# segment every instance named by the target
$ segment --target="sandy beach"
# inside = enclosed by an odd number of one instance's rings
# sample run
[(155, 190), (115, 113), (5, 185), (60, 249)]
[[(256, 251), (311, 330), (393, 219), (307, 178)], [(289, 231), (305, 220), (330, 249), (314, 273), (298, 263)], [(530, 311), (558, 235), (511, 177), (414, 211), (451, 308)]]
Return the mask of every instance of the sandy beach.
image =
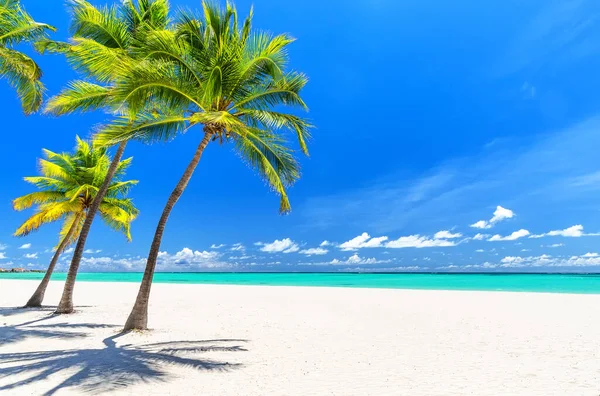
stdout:
[[(0, 293), (0, 394), (30, 395), (125, 394), (154, 395), (594, 395), (600, 394), (600, 295), (591, 295), (294, 287), (155, 284), (153, 288), (149, 324), (153, 330), (143, 333), (118, 334), (139, 286), (134, 283), (78, 283), (75, 294), (78, 313), (66, 316), (52, 316), (51, 306), (43, 310), (13, 309), (25, 302), (36, 285), (35, 281), (1, 280)], [(51, 282), (45, 301), (49, 304), (58, 301), (63, 282)]]

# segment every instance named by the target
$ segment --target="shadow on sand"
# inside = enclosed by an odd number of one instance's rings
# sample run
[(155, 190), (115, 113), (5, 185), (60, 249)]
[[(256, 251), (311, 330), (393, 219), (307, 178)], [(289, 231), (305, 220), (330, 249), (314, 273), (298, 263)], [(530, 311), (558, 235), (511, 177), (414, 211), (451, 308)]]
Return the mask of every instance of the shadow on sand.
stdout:
[[(138, 382), (165, 381), (169, 379), (169, 365), (211, 371), (228, 371), (241, 367), (240, 363), (198, 358), (198, 354), (209, 352), (237, 352), (248, 351), (242, 346), (248, 340), (236, 339), (219, 339), (196, 341), (182, 341), (155, 343), (136, 345), (129, 344), (117, 345), (116, 339), (126, 334), (120, 333), (104, 339), (102, 347), (7, 353), (0, 353), (0, 393), (15, 391), (21, 386), (44, 380), (50, 375), (58, 375), (64, 378), (59, 384), (46, 391), (43, 395), (52, 395), (60, 389), (74, 387), (80, 392), (101, 393), (122, 390)], [(87, 336), (87, 333), (68, 331), (80, 328), (106, 328), (112, 325), (54, 323), (52, 324), (39, 324), (55, 315), (45, 317), (17, 325), (0, 327), (0, 345), (21, 340), (30, 337), (40, 338), (40, 344), (47, 338), (61, 338), (68, 339)]]

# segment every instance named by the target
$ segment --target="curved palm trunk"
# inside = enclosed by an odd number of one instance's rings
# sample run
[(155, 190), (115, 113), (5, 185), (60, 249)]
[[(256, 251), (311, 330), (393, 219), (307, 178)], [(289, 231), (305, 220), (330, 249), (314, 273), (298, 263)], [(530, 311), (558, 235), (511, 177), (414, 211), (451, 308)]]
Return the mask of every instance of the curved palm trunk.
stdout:
[(148, 307), (149, 296), (154, 272), (163, 234), (167, 221), (172, 210), (185, 189), (194, 172), (201, 158), (203, 152), (209, 142), (211, 137), (211, 133), (205, 133), (204, 137), (197, 149), (192, 159), (174, 190), (172, 192), (163, 211), (155, 232), (143, 278), (134, 306), (128, 318), (124, 327), (124, 331), (128, 331), (134, 329), (143, 330), (147, 329)]
[(68, 244), (80, 220), (83, 213), (79, 213), (76, 217), (66, 236), (65, 236), (57, 249), (43, 278), (36, 290), (25, 306), (27, 308), (41, 307), (47, 287), (49, 283), (52, 274), (60, 256)]
[(73, 256), (69, 269), (62, 296), (59, 304), (55, 312), (57, 314), (67, 314), (73, 312), (73, 304), (72, 300), (75, 282), (80, 263), (85, 247), (86, 240), (95, 216), (104, 197), (109, 187), (125, 149), (127, 142), (120, 143), (113, 159), (110, 165), (105, 179), (102, 185), (88, 210)]

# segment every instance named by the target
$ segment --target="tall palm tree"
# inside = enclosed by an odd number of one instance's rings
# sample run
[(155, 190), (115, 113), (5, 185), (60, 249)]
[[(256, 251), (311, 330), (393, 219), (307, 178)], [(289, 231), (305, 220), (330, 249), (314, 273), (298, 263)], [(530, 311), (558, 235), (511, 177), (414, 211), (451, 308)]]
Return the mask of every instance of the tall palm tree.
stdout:
[(288, 61), (287, 46), (294, 40), (285, 34), (275, 36), (261, 32), (251, 33), (251, 14), (239, 28), (236, 8), (229, 4), (225, 10), (203, 2), (203, 19), (183, 11), (174, 31), (153, 32), (147, 35), (146, 45), (161, 53), (160, 57), (149, 58), (136, 64), (129, 74), (118, 80), (112, 93), (114, 98), (127, 103), (128, 111), (136, 115), (135, 120), (125, 116), (102, 130), (95, 137), (95, 145), (111, 145), (134, 139), (145, 141), (167, 140), (196, 126), (202, 137), (193, 157), (169, 198), (159, 221), (148, 257), (143, 279), (136, 301), (124, 329), (146, 329), (150, 289), (162, 238), (169, 215), (185, 189), (209, 142), (232, 143), (242, 158), (261, 175), (280, 196), (280, 212), (285, 213), (291, 209), (285, 188), (299, 178), (299, 167), (280, 130), (289, 130), (295, 133), (302, 151), (308, 155), (306, 143), (309, 125), (304, 119), (283, 111), (284, 107), (289, 106), (307, 109), (299, 93), (308, 81), (303, 74), (285, 70)]
[[(40, 190), (14, 199), (13, 204), (14, 209), (20, 211), (36, 205), (36, 212), (17, 229), (14, 235), (21, 237), (39, 229), (42, 225), (62, 220), (59, 242), (45, 275), (38, 287), (27, 303), (25, 307), (40, 307), (48, 284), (61, 253), (78, 239), (87, 213), (107, 173), (111, 160), (105, 148), (93, 148), (86, 142), (77, 137), (77, 145), (74, 154), (63, 153), (59, 154), (44, 149), (45, 159), (39, 160), (41, 176), (25, 177), (26, 181), (36, 186)], [(129, 188), (138, 182), (133, 180), (121, 180), (131, 162), (131, 158), (119, 162), (116, 173), (106, 195), (102, 199), (99, 210), (102, 218), (109, 227), (124, 234), (131, 242), (130, 224), (136, 217), (138, 212), (130, 198), (126, 198)]]
[[(95, 80), (99, 83), (80, 80), (70, 83), (68, 88), (50, 100), (46, 112), (59, 115), (80, 111), (90, 111), (102, 108), (121, 113), (127, 104), (122, 101), (114, 101), (110, 90), (120, 77), (127, 74), (137, 58), (144, 56), (145, 37), (149, 31), (166, 29), (168, 22), (169, 6), (167, 0), (124, 0), (121, 4), (108, 7), (95, 7), (85, 0), (72, 0), (73, 19), (71, 29), (74, 34), (70, 43), (63, 43), (48, 41), (42, 44), (42, 49), (64, 53), (75, 68), (83, 73), (86, 78)], [(120, 141), (113, 160), (95, 200), (88, 211), (73, 256), (60, 302), (55, 313), (73, 313), (72, 291), (90, 229), (103, 197), (107, 192), (113, 176), (126, 147), (126, 141)]]
[(23, 110), (26, 114), (30, 114), (38, 110), (42, 102), (44, 87), (40, 80), (42, 75), (42, 71), (35, 61), (23, 53), (12, 48), (16, 45), (25, 42), (33, 43), (46, 37), (48, 31), (55, 31), (55, 27), (45, 24), (36, 22), (22, 7), (19, 0), (0, 0), (0, 76), (8, 79), (9, 84), (15, 88), (21, 101)]

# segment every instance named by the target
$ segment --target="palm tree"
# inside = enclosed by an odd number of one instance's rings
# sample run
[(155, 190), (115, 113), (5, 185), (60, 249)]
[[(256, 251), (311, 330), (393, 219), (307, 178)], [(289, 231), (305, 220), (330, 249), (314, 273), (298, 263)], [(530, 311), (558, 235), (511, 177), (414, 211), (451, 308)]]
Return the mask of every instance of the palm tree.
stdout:
[(280, 196), (280, 212), (285, 213), (291, 209), (285, 188), (299, 178), (299, 166), (279, 129), (294, 131), (303, 153), (308, 154), (306, 143), (309, 125), (304, 119), (283, 111), (282, 107), (291, 106), (307, 109), (299, 93), (308, 81), (303, 74), (287, 70), (287, 46), (294, 40), (286, 35), (273, 36), (263, 32), (251, 33), (251, 14), (239, 28), (236, 8), (229, 4), (225, 10), (203, 2), (204, 18), (198, 18), (183, 11), (174, 31), (153, 32), (147, 35), (146, 46), (160, 52), (162, 56), (150, 58), (136, 64), (129, 74), (118, 80), (111, 95), (116, 99), (127, 103), (129, 112), (136, 115), (134, 120), (125, 116), (100, 131), (95, 137), (95, 145), (111, 145), (134, 139), (145, 141), (168, 140), (195, 127), (202, 133), (202, 138), (191, 161), (170, 196), (159, 221), (148, 257), (142, 283), (133, 309), (123, 330), (147, 329), (147, 314), (150, 289), (162, 238), (169, 215), (189, 182), (204, 150), (210, 142), (232, 143), (242, 158), (263, 177)]
[[(64, 53), (72, 65), (89, 79), (94, 79), (97, 83), (81, 80), (72, 82), (67, 89), (49, 101), (46, 111), (56, 115), (60, 115), (80, 111), (90, 111), (103, 108), (122, 113), (124, 106), (123, 101), (115, 102), (111, 94), (111, 88), (120, 77), (128, 73), (135, 59), (144, 56), (145, 37), (149, 31), (166, 29), (168, 22), (169, 5), (167, 0), (125, 0), (117, 6), (105, 7), (95, 7), (85, 0), (72, 0), (73, 19), (71, 28), (73, 35), (71, 44), (48, 41), (41, 44), (40, 49)], [(104, 181), (94, 201), (88, 211), (73, 256), (61, 300), (55, 313), (73, 313), (72, 291), (90, 229), (103, 197), (106, 193), (125, 149), (127, 141), (120, 141)]]
[(42, 75), (41, 69), (34, 60), (23, 53), (11, 48), (23, 42), (35, 42), (46, 37), (47, 31), (55, 31), (54, 27), (46, 24), (35, 22), (32, 18), (21, 6), (19, 0), (0, 0), (0, 76), (8, 79), (9, 84), (15, 88), (20, 99), (25, 114), (30, 114), (38, 110), (42, 102), (44, 87), (40, 80)]
[[(67, 247), (75, 242), (80, 235), (85, 217), (107, 173), (111, 161), (105, 148), (93, 148), (86, 142), (77, 137), (77, 144), (74, 154), (58, 154), (44, 149), (45, 159), (39, 160), (41, 176), (28, 177), (24, 180), (36, 186), (40, 190), (14, 199), (13, 204), (14, 209), (20, 211), (36, 205), (37, 211), (17, 229), (14, 235), (21, 237), (39, 229), (42, 225), (62, 220), (59, 243), (43, 279), (25, 307), (40, 307), (51, 276), (61, 254)], [(131, 162), (130, 158), (119, 162), (115, 177), (102, 200), (99, 210), (102, 218), (107, 225), (113, 229), (122, 232), (131, 242), (130, 225), (138, 213), (130, 198), (126, 198), (129, 188), (138, 182), (133, 180), (121, 181)]]

